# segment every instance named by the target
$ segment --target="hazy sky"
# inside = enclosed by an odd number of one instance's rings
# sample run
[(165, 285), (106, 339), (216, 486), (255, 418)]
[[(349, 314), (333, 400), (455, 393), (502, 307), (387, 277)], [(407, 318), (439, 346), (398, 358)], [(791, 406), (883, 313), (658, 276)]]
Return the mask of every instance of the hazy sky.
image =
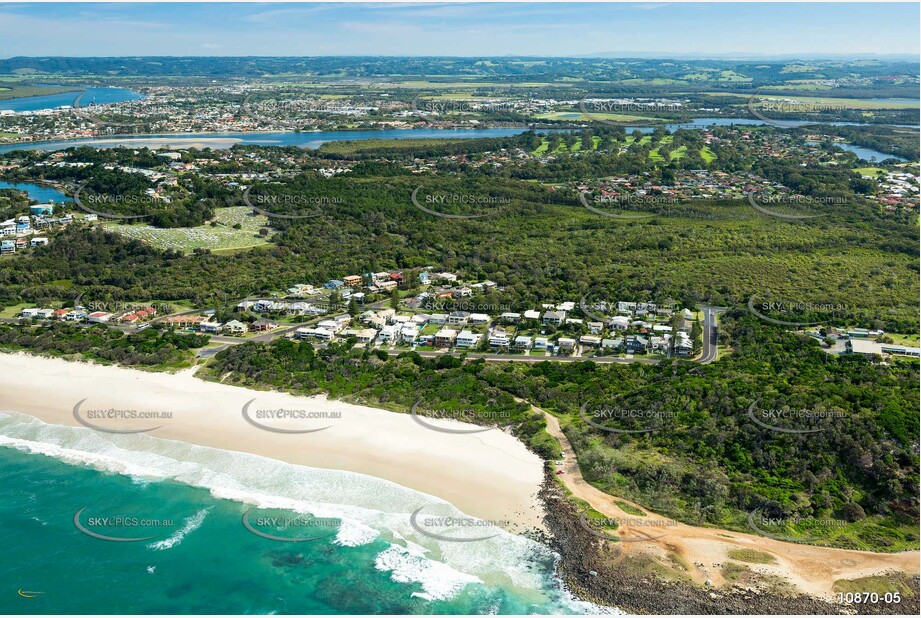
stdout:
[(570, 56), (605, 52), (685, 54), (919, 54), (919, 3), (757, 3), (614, 3), (479, 4), (473, 3), (415, 4), (351, 4), (123, 3), (26, 4), (0, 3), (0, 57), (21, 56), (234, 55), (517, 55)]

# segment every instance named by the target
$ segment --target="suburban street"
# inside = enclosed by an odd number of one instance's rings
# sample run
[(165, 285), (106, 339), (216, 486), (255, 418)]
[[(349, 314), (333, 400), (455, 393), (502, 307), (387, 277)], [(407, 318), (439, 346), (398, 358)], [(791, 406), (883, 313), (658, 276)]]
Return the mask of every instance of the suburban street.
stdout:
[[(639, 356), (623, 357), (595, 356), (566, 356), (468, 352), (464, 351), (465, 357), (469, 359), (483, 358), (488, 362), (514, 362), (533, 363), (548, 361), (567, 363), (589, 361), (601, 364), (628, 364), (633, 363), (658, 364), (661, 359)], [(268, 343), (282, 337), (291, 336), (297, 328), (308, 326), (322, 319), (322, 315), (303, 322), (292, 325), (284, 325), (272, 331), (266, 332), (250, 337), (241, 337), (222, 335), (209, 335), (211, 345), (200, 349), (196, 355), (200, 358), (206, 359), (212, 357), (229, 346), (238, 345), (249, 342)], [(701, 356), (692, 361), (708, 365), (717, 359), (717, 332), (716, 315), (727, 310), (721, 307), (701, 306), (704, 316), (703, 325), (703, 350)], [(453, 352), (448, 350), (416, 349), (412, 350), (424, 358), (436, 358)], [(155, 325), (172, 316), (199, 314), (202, 310), (188, 310), (164, 316), (158, 316), (149, 322)], [(113, 323), (104, 323), (110, 328), (114, 328), (126, 333), (138, 332), (135, 326)], [(384, 308), (388, 301), (379, 301), (365, 306), (366, 309)], [(396, 356), (409, 350), (382, 349), (390, 356)], [(21, 318), (0, 318), (1, 322), (16, 323)], [(313, 343), (318, 348), (323, 348), (323, 344)], [(410, 307), (409, 311), (418, 312)], [(456, 349), (453, 353), (459, 353)]]
[(717, 328), (716, 317), (718, 313), (726, 312), (725, 308), (706, 306), (700, 306), (704, 314), (703, 327), (703, 348), (702, 355), (696, 360), (702, 364), (708, 364), (717, 360), (718, 350)]

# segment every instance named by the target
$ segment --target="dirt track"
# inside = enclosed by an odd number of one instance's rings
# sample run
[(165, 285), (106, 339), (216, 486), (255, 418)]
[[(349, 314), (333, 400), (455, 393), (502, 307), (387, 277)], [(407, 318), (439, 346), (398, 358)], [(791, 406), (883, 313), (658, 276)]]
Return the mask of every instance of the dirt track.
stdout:
[[(625, 556), (643, 552), (664, 558), (670, 552), (679, 555), (690, 568), (689, 574), (695, 583), (703, 584), (709, 579), (714, 587), (723, 584), (720, 567), (728, 561), (728, 551), (735, 549), (752, 549), (772, 555), (777, 562), (770, 564), (747, 564), (755, 572), (783, 577), (799, 591), (829, 601), (835, 599), (834, 580), (859, 578), (895, 570), (912, 575), (918, 575), (920, 553), (916, 551), (889, 554), (829, 548), (786, 542), (760, 536), (718, 529), (689, 526), (653, 513), (628, 500), (609, 495), (592, 486), (582, 477), (573, 448), (562, 431), (556, 417), (533, 405), (534, 410), (543, 413), (547, 421), (547, 431), (559, 441), (565, 456), (560, 477), (567, 488), (576, 497), (586, 501), (597, 511), (618, 521), (617, 537), (636, 541), (620, 543)], [(615, 500), (629, 504), (646, 513), (645, 517), (631, 515), (617, 506)]]

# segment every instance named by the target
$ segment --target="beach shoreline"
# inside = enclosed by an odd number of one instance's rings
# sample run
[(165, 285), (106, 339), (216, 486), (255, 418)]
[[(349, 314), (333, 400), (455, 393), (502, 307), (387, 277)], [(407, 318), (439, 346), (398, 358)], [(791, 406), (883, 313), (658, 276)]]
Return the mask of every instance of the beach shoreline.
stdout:
[[(517, 533), (543, 528), (544, 509), (538, 495), (543, 478), (543, 461), (512, 435), (500, 431), (451, 421), (442, 427), (476, 433), (450, 433), (432, 430), (415, 421), (412, 416), (318, 397), (303, 397), (226, 385), (195, 378), (193, 369), (175, 373), (159, 373), (17, 353), (0, 353), (0, 409), (28, 415), (53, 425), (85, 426), (89, 411), (134, 410), (144, 413), (171, 413), (170, 418), (91, 421), (106, 430), (132, 430), (157, 428), (144, 432), (153, 437), (262, 456), (292, 464), (364, 474), (387, 480), (446, 501), (469, 515), (503, 524), (504, 529)], [(287, 410), (324, 418), (261, 420), (258, 413), (267, 410)], [(283, 433), (277, 430), (306, 431), (310, 433)]]

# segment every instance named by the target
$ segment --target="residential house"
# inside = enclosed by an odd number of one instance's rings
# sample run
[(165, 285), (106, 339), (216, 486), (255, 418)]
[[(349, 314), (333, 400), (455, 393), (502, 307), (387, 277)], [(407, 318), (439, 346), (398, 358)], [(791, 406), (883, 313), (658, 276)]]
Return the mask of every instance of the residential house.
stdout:
[(457, 336), (457, 331), (446, 328), (443, 328), (437, 332), (434, 337), (434, 346), (441, 348), (445, 348), (453, 346)]
[(573, 338), (560, 338), (557, 340), (557, 344), (560, 350), (566, 352), (570, 352), (574, 350), (576, 342)]
[(526, 310), (523, 315), (525, 319), (536, 320), (540, 319), (541, 315), (539, 311), (535, 310)]
[(591, 347), (599, 347), (601, 344), (601, 338), (597, 336), (591, 335), (584, 335), (580, 337), (579, 341), (581, 345)]
[(512, 312), (505, 312), (500, 315), (500, 321), (511, 324), (517, 323), (521, 318), (521, 314)]
[(590, 334), (597, 335), (603, 331), (604, 325), (602, 322), (588, 322), (587, 327)]
[(300, 327), (295, 330), (294, 338), (303, 339), (317, 339), (327, 341), (332, 340), (334, 336), (334, 332), (321, 328)]
[(638, 353), (647, 351), (649, 347), (649, 341), (644, 337), (637, 335), (630, 335), (625, 338), (625, 349), (627, 353)]
[(691, 355), (693, 351), (693, 344), (689, 335), (683, 331), (678, 331), (675, 336), (675, 340), (674, 349), (676, 354), (686, 356)]
[(448, 315), (447, 322), (450, 325), (460, 326), (466, 324), (469, 319), (471, 314), (469, 312), (461, 311), (453, 311)]
[(108, 322), (111, 317), (110, 313), (100, 311), (88, 314), (86, 319), (90, 323), (104, 323)]
[(200, 322), (199, 327), (200, 331), (204, 333), (215, 334), (220, 333), (223, 328), (223, 324), (219, 322), (204, 321), (206, 322)]
[(519, 350), (529, 350), (533, 345), (531, 337), (522, 335), (516, 337), (513, 343), (513, 348)]
[(486, 314), (478, 313), (471, 313), (468, 320), (469, 324), (478, 325), (486, 324), (490, 321), (490, 317)]
[(496, 332), (490, 334), (489, 339), (489, 347), (508, 347), (510, 344), (510, 340), (508, 336), (505, 332), (500, 332), (496, 331)]
[(411, 345), (415, 343), (420, 331), (416, 325), (405, 324), (400, 329), (400, 339), (402, 343)]
[(239, 321), (235, 320), (229, 320), (224, 326), (223, 330), (224, 330), (231, 334), (242, 334), (247, 332), (247, 325)]
[(478, 345), (482, 338), (482, 335), (466, 330), (462, 330), (457, 336), (455, 343), (456, 347), (474, 347)]
[(562, 311), (546, 311), (543, 316), (543, 324), (559, 325), (563, 324), (566, 318), (566, 313)]
[(542, 337), (535, 337), (533, 344), (533, 349), (538, 350), (546, 350), (549, 344), (548, 338)]
[(278, 324), (269, 320), (264, 319), (260, 319), (250, 325), (250, 329), (254, 332), (267, 332), (272, 330), (278, 326)]

